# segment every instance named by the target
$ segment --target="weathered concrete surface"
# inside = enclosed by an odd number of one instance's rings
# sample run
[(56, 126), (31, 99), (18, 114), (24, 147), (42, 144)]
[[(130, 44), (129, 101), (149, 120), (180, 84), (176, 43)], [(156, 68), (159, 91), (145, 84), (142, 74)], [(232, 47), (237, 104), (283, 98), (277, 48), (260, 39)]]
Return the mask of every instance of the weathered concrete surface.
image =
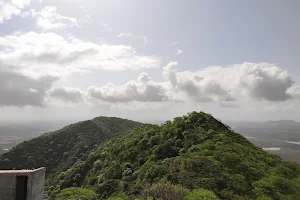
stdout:
[(44, 193), (45, 175), (45, 167), (44, 170), (39, 170), (32, 173), (31, 186), (31, 199), (36, 200), (40, 200), (44, 199)]
[(0, 200), (15, 200), (16, 194), (16, 177), (19, 176), (27, 176), (27, 200), (43, 200), (44, 198), (44, 194), (45, 172), (45, 168), (38, 168), (40, 169), (32, 170), (7, 170), (1, 171), (0, 169)]
[(16, 176), (13, 174), (0, 174), (0, 200), (15, 200), (15, 189)]

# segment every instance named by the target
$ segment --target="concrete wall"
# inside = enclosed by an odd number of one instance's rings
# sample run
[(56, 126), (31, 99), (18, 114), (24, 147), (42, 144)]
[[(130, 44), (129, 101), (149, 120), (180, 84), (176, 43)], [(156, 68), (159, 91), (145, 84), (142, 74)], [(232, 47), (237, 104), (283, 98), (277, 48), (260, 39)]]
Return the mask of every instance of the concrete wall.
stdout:
[(31, 186), (31, 199), (36, 200), (43, 200), (44, 198), (44, 194), (45, 176), (45, 168), (43, 168), (43, 169), (35, 171), (32, 173)]
[(0, 200), (15, 200), (16, 180), (16, 176), (13, 174), (0, 174)]
[(33, 170), (22, 170), (0, 171), (0, 200), (15, 200), (16, 192), (16, 177), (19, 176), (27, 176), (27, 200), (43, 200), (44, 198), (44, 194), (45, 172), (45, 168), (39, 168), (41, 169)]

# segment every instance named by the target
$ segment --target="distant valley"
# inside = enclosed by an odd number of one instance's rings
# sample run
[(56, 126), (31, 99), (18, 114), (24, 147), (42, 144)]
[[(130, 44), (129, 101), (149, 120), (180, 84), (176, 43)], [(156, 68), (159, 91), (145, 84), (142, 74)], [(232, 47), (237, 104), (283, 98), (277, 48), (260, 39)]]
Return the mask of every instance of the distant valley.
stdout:
[(246, 137), (249, 141), (258, 146), (271, 153), (277, 154), (281, 157), (286, 160), (293, 161), (300, 163), (300, 123), (295, 121), (287, 120), (283, 120), (279, 121), (259, 122), (225, 122), (230, 125), (233, 130), (241, 134)]
[[(246, 137), (249, 141), (258, 146), (271, 153), (277, 154), (286, 160), (293, 161), (300, 163), (300, 123), (290, 120), (273, 121), (263, 122), (246, 122), (224, 121), (235, 131)], [(22, 142), (39, 136), (45, 133), (55, 131), (74, 122), (74, 121), (68, 120), (63, 121), (34, 122), (24, 122), (20, 123), (12, 122), (4, 122), (0, 123), (0, 154), (4, 153), (18, 144)], [(165, 121), (148, 121), (145, 123), (159, 124), (163, 124)]]
[(58, 130), (67, 125), (68, 125), (75, 122), (70, 120), (67, 120), (63, 121), (46, 121), (40, 122), (36, 121), (30, 122), (14, 122), (10, 121), (0, 122), (0, 154), (4, 153), (23, 141), (32, 139), (41, 135), (44, 133), (50, 132)]

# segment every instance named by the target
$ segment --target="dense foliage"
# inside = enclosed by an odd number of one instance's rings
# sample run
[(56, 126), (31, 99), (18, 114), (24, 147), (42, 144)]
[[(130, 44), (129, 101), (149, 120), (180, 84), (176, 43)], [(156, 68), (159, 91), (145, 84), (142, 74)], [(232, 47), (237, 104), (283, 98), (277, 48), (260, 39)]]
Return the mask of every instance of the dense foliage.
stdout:
[(186, 196), (185, 200), (219, 200), (219, 198), (212, 192), (211, 191), (200, 188), (201, 189), (196, 189), (192, 191)]
[(26, 141), (18, 145), (11, 150), (0, 157), (0, 169), (26, 169), (37, 168), (43, 166), (47, 168), (47, 175), (55, 173), (59, 173), (66, 170), (79, 160), (85, 160), (91, 151), (91, 150), (95, 149), (101, 144), (111, 138), (127, 131), (140, 125), (140, 123), (128, 120), (111, 117), (98, 117), (91, 120), (76, 123), (68, 126), (60, 130), (51, 133), (47, 133), (41, 136), (28, 141)]
[(68, 188), (63, 190), (56, 196), (55, 200), (96, 200), (98, 196), (95, 192), (88, 189), (82, 188)]
[(277, 155), (272, 155), (255, 146), (240, 135), (234, 132), (228, 127), (208, 114), (194, 112), (185, 116), (176, 118), (172, 121), (167, 121), (163, 126), (153, 125), (142, 125), (127, 133), (110, 140), (89, 154), (86, 160), (77, 162), (71, 167), (60, 174), (56, 174), (48, 178), (48, 185), (52, 186), (46, 188), (51, 200), (64, 189), (72, 187), (83, 187), (93, 190), (99, 195), (99, 199), (161, 199), (165, 200), (226, 199), (246, 200), (251, 199), (266, 200), (270, 199), (279, 200), (295, 200), (300, 199), (300, 169), (299, 164), (283, 161)]

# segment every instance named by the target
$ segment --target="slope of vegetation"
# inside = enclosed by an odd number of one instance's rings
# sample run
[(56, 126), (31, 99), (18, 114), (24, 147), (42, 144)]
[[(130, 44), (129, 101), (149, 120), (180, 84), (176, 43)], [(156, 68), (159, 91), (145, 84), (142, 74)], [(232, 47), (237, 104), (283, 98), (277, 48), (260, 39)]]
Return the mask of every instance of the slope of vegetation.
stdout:
[(176, 118), (172, 121), (167, 121), (163, 126), (153, 125), (142, 125), (127, 133), (110, 140), (89, 154), (86, 160), (77, 162), (70, 168), (59, 174), (55, 174), (47, 179), (48, 186), (46, 190), (49, 195), (49, 199), (53, 199), (67, 188), (76, 187), (82, 187), (93, 191), (98, 194), (98, 199), (157, 199), (170, 200), (225, 199), (247, 200), (251, 199), (268, 200), (295, 200), (300, 199), (300, 169), (299, 164), (283, 161), (277, 155), (272, 155), (253, 145), (242, 136), (234, 132), (228, 127), (208, 114), (194, 112), (185, 116)]
[(8, 152), (2, 149), (0, 149), (0, 155), (5, 153)]
[(60, 130), (53, 132), (44, 134), (41, 136), (28, 141), (26, 141), (18, 145), (11, 150), (0, 157), (0, 169), (26, 169), (37, 168), (43, 166), (47, 168), (47, 175), (64, 171), (73, 165), (76, 161), (85, 159), (93, 149), (95, 149), (101, 144), (111, 138), (119, 135), (136, 127), (141, 125), (140, 123), (128, 120), (111, 117), (98, 117), (91, 120), (76, 123), (63, 128)]
[(56, 196), (55, 200), (97, 200), (98, 195), (94, 192), (90, 190), (83, 188), (68, 188), (63, 190)]

